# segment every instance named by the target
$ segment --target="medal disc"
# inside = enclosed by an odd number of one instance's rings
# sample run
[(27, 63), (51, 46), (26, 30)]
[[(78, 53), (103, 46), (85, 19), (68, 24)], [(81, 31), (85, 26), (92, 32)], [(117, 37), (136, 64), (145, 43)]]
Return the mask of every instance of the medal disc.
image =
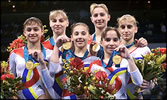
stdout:
[(63, 44), (62, 47), (66, 50), (70, 49), (72, 45), (72, 43), (71, 42), (67, 42)]
[(32, 64), (34, 63), (30, 60), (26, 62), (26, 67), (28, 70), (32, 69), (34, 64)]
[(120, 64), (122, 59), (121, 56), (117, 55), (116, 54), (113, 58), (113, 63), (116, 64)]
[(93, 51), (95, 52), (99, 51), (100, 47), (98, 44), (95, 44), (92, 48)]

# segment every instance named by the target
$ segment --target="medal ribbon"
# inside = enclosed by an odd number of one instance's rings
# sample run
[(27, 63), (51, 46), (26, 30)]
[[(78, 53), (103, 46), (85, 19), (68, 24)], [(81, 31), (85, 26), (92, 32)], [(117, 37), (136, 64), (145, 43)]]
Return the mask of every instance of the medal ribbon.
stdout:
[[(23, 80), (22, 78), (23, 85), (25, 88), (24, 90), (23, 88), (23, 93), (26, 98), (29, 99), (37, 99), (38, 97), (38, 96), (35, 92), (32, 87), (39, 79), (39, 75), (38, 71), (36, 67), (37, 65), (38, 67), (39, 63), (35, 63), (37, 62), (32, 58), (32, 55), (28, 55), (28, 51), (27, 46), (25, 46), (24, 51), (24, 58), (26, 63), (28, 60), (34, 61), (33, 62), (34, 64), (35, 62), (34, 67), (35, 68), (28, 70), (26, 67), (23, 73)], [(45, 57), (46, 57), (46, 53), (44, 48), (42, 44), (41, 43), (42, 48), (42, 52), (44, 56)], [(32, 72), (32, 70), (34, 74), (33, 75), (31, 79), (30, 78)]]
[(132, 47), (135, 43), (136, 45), (136, 41), (135, 41), (130, 44), (125, 46), (128, 48)]
[(55, 43), (53, 39), (53, 38), (52, 36), (49, 40), (50, 44), (54, 47)]
[(70, 49), (70, 52), (75, 56), (73, 57), (77, 57), (81, 59), (81, 60), (85, 60), (83, 59), (87, 58), (89, 52), (87, 51), (89, 50), (86, 51), (83, 57), (79, 57), (74, 54), (74, 51), (73, 53)]
[[(104, 50), (102, 46), (100, 46), (100, 49), (97, 53), (97, 57), (101, 58), (104, 54)], [(93, 41), (96, 41), (96, 35), (94, 31), (93, 36)]]
[(96, 33), (94, 31), (93, 36), (93, 41), (96, 41)]
[[(89, 50), (86, 51), (83, 57), (79, 57), (74, 54), (74, 52), (73, 52), (69, 49), (70, 50), (65, 50), (63, 53), (63, 57), (62, 58), (67, 60), (73, 57), (77, 57), (81, 59), (82, 60), (83, 60), (88, 57), (89, 52), (87, 51)], [(67, 54), (68, 52), (68, 56)], [(67, 57), (66, 58), (66, 56), (67, 56)]]
[[(101, 60), (102, 66), (108, 68), (106, 67), (111, 67), (113, 63), (112, 59), (114, 55), (115, 56), (117, 54), (118, 54), (120, 53), (114, 50), (113, 51), (111, 55), (108, 63), (107, 66), (105, 64), (103, 60), (103, 57), (101, 57)], [(120, 64), (114, 66), (119, 67), (120, 67)]]

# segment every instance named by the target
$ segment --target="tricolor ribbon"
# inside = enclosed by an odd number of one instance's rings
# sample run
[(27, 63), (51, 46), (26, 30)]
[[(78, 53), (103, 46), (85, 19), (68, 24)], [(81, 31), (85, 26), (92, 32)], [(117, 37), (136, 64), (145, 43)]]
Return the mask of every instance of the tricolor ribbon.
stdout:
[[(31, 57), (33, 56), (28, 54), (28, 53), (27, 44), (24, 48), (24, 58), (26, 63), (28, 60), (34, 61), (32, 62), (36, 64), (34, 64), (34, 68), (29, 70), (26, 68), (24, 70), (22, 78), (24, 79), (22, 79), (23, 85), (25, 88), (24, 90), (23, 88), (23, 94), (26, 98), (27, 99), (37, 99), (38, 97), (38, 96), (35, 92), (32, 87), (39, 79), (39, 75), (38, 71), (36, 67), (37, 65), (38, 67), (39, 63), (36, 63), (36, 61)], [(41, 43), (42, 48), (42, 52), (44, 56), (44, 58), (46, 57), (46, 53), (44, 48), (42, 44)], [(33, 71), (33, 75), (31, 79), (30, 79), (32, 71)]]

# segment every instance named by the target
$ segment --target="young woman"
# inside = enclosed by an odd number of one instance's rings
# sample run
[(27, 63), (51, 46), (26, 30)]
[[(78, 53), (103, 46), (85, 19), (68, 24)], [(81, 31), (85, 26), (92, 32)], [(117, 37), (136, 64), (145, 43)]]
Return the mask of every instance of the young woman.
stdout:
[[(49, 19), (49, 23), (53, 33), (53, 36), (44, 42), (43, 43), (44, 47), (50, 49), (50, 50), (54, 50), (54, 48), (56, 41), (59, 37), (64, 37), (69, 38), (66, 35), (66, 29), (69, 25), (69, 21), (67, 16), (65, 12), (66, 11), (60, 10), (52, 10), (51, 12), (50, 10)], [(63, 87), (62, 86), (61, 80), (63, 76), (63, 75), (62, 71), (56, 74), (56, 67), (54, 71), (54, 69), (49, 70), (49, 71), (51, 75), (55, 80), (54, 83), (53, 88), (58, 96), (61, 98), (62, 96)], [(59, 56), (61, 56), (62, 52), (60, 48), (59, 49)]]
[[(93, 72), (96, 71), (101, 70), (106, 72), (110, 81), (110, 83), (114, 86), (117, 91), (115, 95), (116, 99), (127, 99), (126, 90), (127, 84), (128, 86), (128, 81), (130, 77), (133, 79), (133, 84), (139, 86), (142, 84), (143, 80), (143, 78), (140, 72), (136, 66), (131, 55), (129, 54), (128, 50), (124, 45), (120, 45), (121, 41), (120, 39), (120, 35), (116, 28), (109, 27), (105, 29), (101, 36), (101, 46), (102, 46), (104, 50), (104, 54), (101, 58), (101, 60), (97, 60), (91, 63), (89, 67), (89, 71)], [(118, 61), (121, 61), (119, 62), (113, 62), (115, 58), (113, 57), (118, 56)]]
[(49, 19), (49, 23), (53, 33), (53, 36), (44, 42), (43, 43), (44, 47), (45, 47), (49, 49), (53, 50), (55, 43), (56, 39), (60, 36), (65, 35), (66, 37), (66, 29), (69, 25), (69, 21), (67, 16), (66, 13), (62, 10), (52, 10), (51, 12), (50, 10)]
[[(9, 66), (11, 73), (13, 73), (15, 77), (19, 77), (19, 76), (23, 78), (22, 81), (24, 88), (23, 90), (18, 91), (18, 97), (21, 99), (50, 99), (50, 97), (47, 90), (45, 86), (46, 78), (50, 78), (49, 74), (48, 73), (48, 69), (46, 68), (55, 66), (55, 65), (50, 63), (49, 59), (52, 53), (52, 51), (45, 49), (43, 45), (40, 43), (40, 39), (44, 32), (43, 26), (41, 20), (37, 18), (33, 17), (29, 17), (24, 23), (24, 30), (23, 28), (24, 34), (27, 40), (27, 43), (24, 47), (13, 50), (10, 54), (9, 61)], [(45, 61), (49, 61), (48, 67), (47, 67)], [(49, 85), (51, 80), (47, 80), (48, 83)]]
[(105, 4), (99, 4), (93, 3), (92, 5), (91, 3), (90, 9), (91, 17), (90, 17), (93, 24), (94, 24), (95, 28), (95, 32), (93, 33), (91, 39), (90, 37), (90, 41), (97, 41), (95, 42), (100, 43), (102, 31), (103, 33), (105, 29), (106, 28), (108, 23), (110, 19), (110, 15), (107, 7)]
[[(84, 63), (84, 68), (87, 69), (88, 69), (89, 64), (93, 61), (98, 59), (98, 57), (92, 56), (94, 57), (90, 57), (90, 54), (88, 48), (88, 43), (87, 45), (90, 36), (89, 33), (89, 28), (85, 23), (77, 22), (79, 23), (74, 23), (71, 27), (71, 33), (72, 31), (71, 40), (72, 41), (71, 43), (70, 41), (71, 45), (73, 41), (74, 45), (74, 49), (71, 50), (70, 48), (66, 50), (65, 48), (63, 52), (62, 51), (62, 56), (58, 57), (58, 53), (59, 52), (55, 53), (57, 59), (57, 63), (61, 63), (62, 61), (59, 59), (63, 59), (67, 60), (71, 58), (77, 57), (81, 59)], [(63, 49), (63, 43), (67, 43), (68, 40), (64, 37), (62, 36), (58, 38), (57, 38), (55, 47), (53, 48), (58, 51), (58, 48), (62, 47)], [(64, 89), (62, 92), (62, 98), (65, 99), (76, 99), (76, 98), (75, 94), (69, 92), (66, 88), (65, 86)], [(64, 75), (65, 77), (65, 74)]]
[[(118, 25), (118, 29), (120, 33), (122, 38), (120, 39), (122, 39), (121, 44), (123, 44), (127, 46), (131, 56), (136, 59), (143, 59), (143, 57), (142, 56), (147, 54), (151, 52), (149, 48), (150, 47), (144, 46), (146, 47), (138, 47), (140, 46), (136, 45), (136, 42), (134, 38), (136, 33), (138, 32), (137, 22), (134, 16), (127, 14), (126, 14), (122, 16), (117, 19)], [(131, 94), (134, 94), (135, 90), (135, 88), (136, 86), (131, 83), (133, 82), (129, 82), (128, 88), (127, 90), (129, 98), (133, 99), (135, 96)], [(149, 82), (145, 80), (144, 80), (142, 85), (140, 86), (143, 92), (146, 89), (152, 89), (154, 86), (153, 82)], [(140, 96), (140, 100), (142, 98), (141, 94)]]

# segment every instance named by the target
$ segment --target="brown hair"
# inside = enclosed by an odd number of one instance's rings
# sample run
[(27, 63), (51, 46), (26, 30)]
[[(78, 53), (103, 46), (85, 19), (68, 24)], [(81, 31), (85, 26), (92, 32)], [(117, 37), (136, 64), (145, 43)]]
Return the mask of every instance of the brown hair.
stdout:
[(23, 25), (24, 29), (23, 27), (23, 31), (27, 25), (30, 25), (37, 24), (42, 28), (40, 29), (44, 30), (42, 22), (39, 18), (33, 17), (29, 17), (31, 18), (26, 19)]
[(73, 30), (76, 26), (81, 25), (87, 28), (87, 29), (89, 33), (89, 28), (87, 24), (80, 22), (72, 24), (70, 28), (71, 28), (71, 33), (73, 33)]
[(118, 32), (117, 28), (113, 27), (107, 27), (101, 35), (101, 40), (102, 40), (106, 37), (107, 33), (107, 32), (112, 30), (115, 31), (119, 39), (120, 39), (121, 36), (120, 35), (119, 30)]

